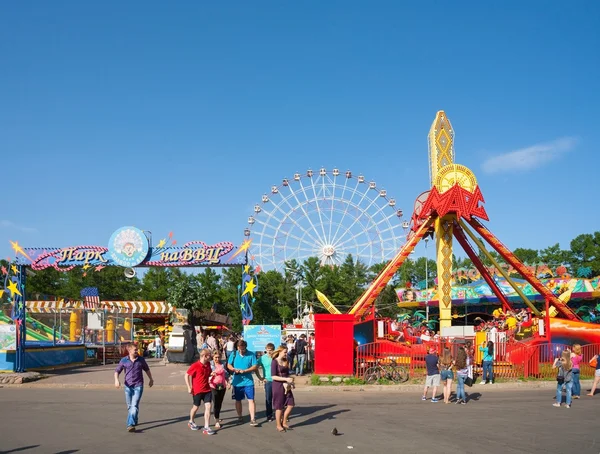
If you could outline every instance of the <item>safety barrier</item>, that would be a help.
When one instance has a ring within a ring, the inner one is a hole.
[[[552,368],[554,361],[566,349],[573,346],[558,343],[533,345],[512,341],[495,343],[495,351],[493,366],[493,373],[495,378],[514,380],[521,379],[552,379],[556,377],[557,370]],[[442,352],[444,347],[449,347],[454,359],[459,347],[470,341],[474,345],[473,339],[441,339],[437,341],[424,344],[405,345],[401,343],[389,341],[383,341],[361,345],[356,348],[355,362],[355,374],[357,378],[362,378],[366,370],[378,363],[384,365],[394,362],[405,367],[409,372],[411,378],[421,378],[426,375],[425,358],[430,347],[434,347],[438,353]],[[588,363],[595,355],[600,354],[600,344],[591,344],[582,346],[582,359],[580,366],[580,379],[594,378],[594,370]],[[481,378],[482,372],[481,361],[474,363],[474,373]]]

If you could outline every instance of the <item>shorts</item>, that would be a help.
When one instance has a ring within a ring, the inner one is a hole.
[[[194,405],[199,407],[201,404],[203,400],[205,404],[210,404],[212,401],[212,391],[207,391],[209,392],[194,394],[193,397],[193,403]]]
[[[429,387],[436,387],[440,385],[440,374],[436,374],[434,375],[427,375],[425,385]]]
[[[233,396],[236,401],[243,401],[244,397],[250,400],[254,400],[255,394],[255,388],[253,384],[248,386],[233,386]]]
[[[596,369],[595,372],[595,377],[600,377],[600,369]]]
[[[450,370],[443,370],[445,371],[441,371],[441,380],[445,381],[446,380],[450,379],[451,380],[455,379],[454,378],[453,372]]]

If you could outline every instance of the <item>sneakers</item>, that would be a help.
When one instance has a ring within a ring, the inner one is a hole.
[[[216,422],[215,427],[216,429],[220,429],[221,428],[221,424],[218,422]]]
[[[136,428],[135,430],[135,426],[128,426],[127,429],[128,432],[135,432]]]
[[[205,427],[202,429],[202,433],[205,435],[213,435],[216,433],[209,427]]]
[[[433,403],[435,403],[439,401],[437,398],[432,398],[431,401]]]
[[[561,405],[561,404],[557,402],[552,405],[555,407],[560,407]]]
[[[568,404],[564,407],[569,408],[571,408],[571,406],[572,405]]]
[[[425,401],[427,400],[426,396],[422,396],[422,399],[420,400]]]
[[[190,421],[189,423],[188,421],[188,426],[191,430],[195,431],[199,430],[199,428],[194,422]]]
[[[460,403],[461,405],[465,405],[468,403],[464,400],[461,400]]]
[[[251,426],[255,427],[259,425],[258,424],[256,420],[254,418],[252,421],[251,419],[250,426]]]
[[[461,404],[462,400],[461,399],[457,399],[455,402],[455,404]]]
[[[485,385],[488,383],[486,381],[482,381],[481,380],[480,385]]]

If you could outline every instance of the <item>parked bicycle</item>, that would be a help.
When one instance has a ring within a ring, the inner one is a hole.
[[[364,381],[368,384],[373,384],[382,379],[388,380],[395,383],[401,383],[406,382],[409,378],[409,373],[404,367],[397,364],[395,360],[391,360],[389,364],[381,364],[380,360],[376,360],[376,365],[367,369],[364,375]]]

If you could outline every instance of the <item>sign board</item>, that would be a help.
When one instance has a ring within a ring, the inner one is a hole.
[[[255,353],[265,351],[265,347],[267,343],[273,343],[276,349],[281,343],[281,325],[244,325],[244,339],[248,344],[248,350],[249,350]]]
[[[0,325],[0,350],[16,350],[16,325]]]
[[[445,338],[449,337],[450,338],[459,337],[457,338],[470,337],[474,337],[475,333],[474,326],[451,326],[449,327],[443,327],[441,330],[441,336]]]
[[[104,329],[103,316],[104,315],[100,312],[88,312],[87,315],[87,329],[96,330],[100,330]]]

